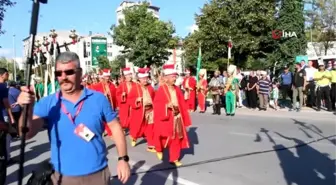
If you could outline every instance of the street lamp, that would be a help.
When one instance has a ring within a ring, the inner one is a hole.
[[[15,82],[16,80],[16,50],[15,39],[16,35],[14,33],[13,38],[13,69],[14,67],[13,72],[13,78]]]

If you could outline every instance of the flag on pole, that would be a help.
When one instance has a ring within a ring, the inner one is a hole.
[[[197,79],[197,83],[199,80],[199,74],[201,66],[202,56],[201,50],[201,46],[199,46],[199,50],[197,62],[197,73],[196,75]]]
[[[228,59],[231,59],[231,53],[232,43],[231,38],[228,42]]]

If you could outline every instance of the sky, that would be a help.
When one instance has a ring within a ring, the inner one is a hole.
[[[89,32],[106,34],[111,26],[111,25],[116,23],[116,10],[122,1],[123,0],[49,0],[48,4],[40,6],[40,14],[38,26],[38,32],[48,32],[52,29],[59,30],[67,30],[76,29],[78,33],[84,34],[88,34]],[[6,32],[4,35],[0,35],[0,57],[2,56],[10,58],[14,58],[13,49],[13,35],[15,35],[15,49],[16,57],[22,57],[23,54],[22,47],[23,49],[22,40],[28,36],[29,34],[32,4],[32,0],[16,0],[17,4],[13,7],[8,9],[5,14],[5,18],[2,24],[3,28]],[[195,13],[199,13],[201,9],[207,0],[151,0],[152,5],[160,7],[160,19],[164,21],[172,21],[175,26],[177,35],[183,37],[187,35],[194,24]]]

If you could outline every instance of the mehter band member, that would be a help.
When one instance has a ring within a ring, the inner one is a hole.
[[[239,90],[239,82],[237,78],[235,78],[236,72],[236,66],[234,65],[230,65],[228,68],[228,78],[225,85],[225,92],[226,109],[226,113],[229,117],[229,115],[233,116],[235,115],[236,105],[236,91]]]
[[[220,115],[221,113],[221,98],[223,91],[224,86],[223,82],[220,78],[219,76],[220,74],[220,70],[219,72],[218,70],[214,72],[214,78],[213,76],[209,84],[209,88],[212,95],[213,105],[213,115],[217,115],[216,114]]]
[[[110,74],[110,69],[104,69],[100,71],[100,77],[101,81],[94,86],[94,90],[95,90],[104,94],[107,98],[111,105],[113,110],[116,110],[117,103],[116,96],[116,89],[114,84],[110,82],[110,78],[111,72]],[[105,130],[108,136],[111,137],[112,137],[112,133],[109,128],[105,124]]]
[[[191,125],[191,121],[187,106],[185,103],[184,97],[182,92],[179,88],[174,85],[177,77],[177,73],[175,69],[173,64],[163,65],[163,71],[166,83],[159,87],[156,93],[153,105],[155,109],[154,110],[154,132],[155,148],[157,152],[157,156],[161,161],[163,157],[163,149],[168,147],[169,151],[169,161],[177,166],[181,166],[183,164],[179,161],[180,159],[180,155],[181,149],[189,148],[189,142],[186,130],[186,126],[187,127]]]
[[[154,148],[153,137],[153,122],[154,124],[153,115],[153,102],[155,93],[153,88],[150,84],[148,80],[149,80],[149,69],[145,68],[138,68],[138,74],[139,84],[136,85],[135,88],[132,88],[128,96],[128,101],[131,107],[130,114],[130,118],[129,125],[131,140],[131,146],[135,146],[138,138],[145,136],[148,146],[148,152],[155,152]]]
[[[188,107],[189,112],[194,112],[195,110],[196,92],[196,87],[197,83],[194,77],[190,76],[190,70],[186,70],[185,72],[185,76],[182,84],[184,91],[184,98]]]
[[[200,70],[199,75],[199,81],[197,85],[198,101],[198,105],[200,109],[200,113],[204,113],[206,110],[206,102],[207,90],[207,86],[206,71],[204,70]]]
[[[123,74],[125,78],[125,81],[120,84],[117,89],[117,96],[119,108],[119,115],[121,124],[124,129],[127,129],[129,126],[129,116],[130,106],[129,106],[127,98],[128,98],[128,94],[130,93],[131,89],[136,87],[136,82],[135,84],[132,80],[133,71],[129,68],[124,68],[123,70]]]

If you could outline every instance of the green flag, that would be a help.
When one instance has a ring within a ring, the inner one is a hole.
[[[201,67],[202,55],[201,51],[201,47],[199,47],[199,50],[197,62],[197,71],[196,75],[197,79],[197,83],[199,80],[199,74]]]

